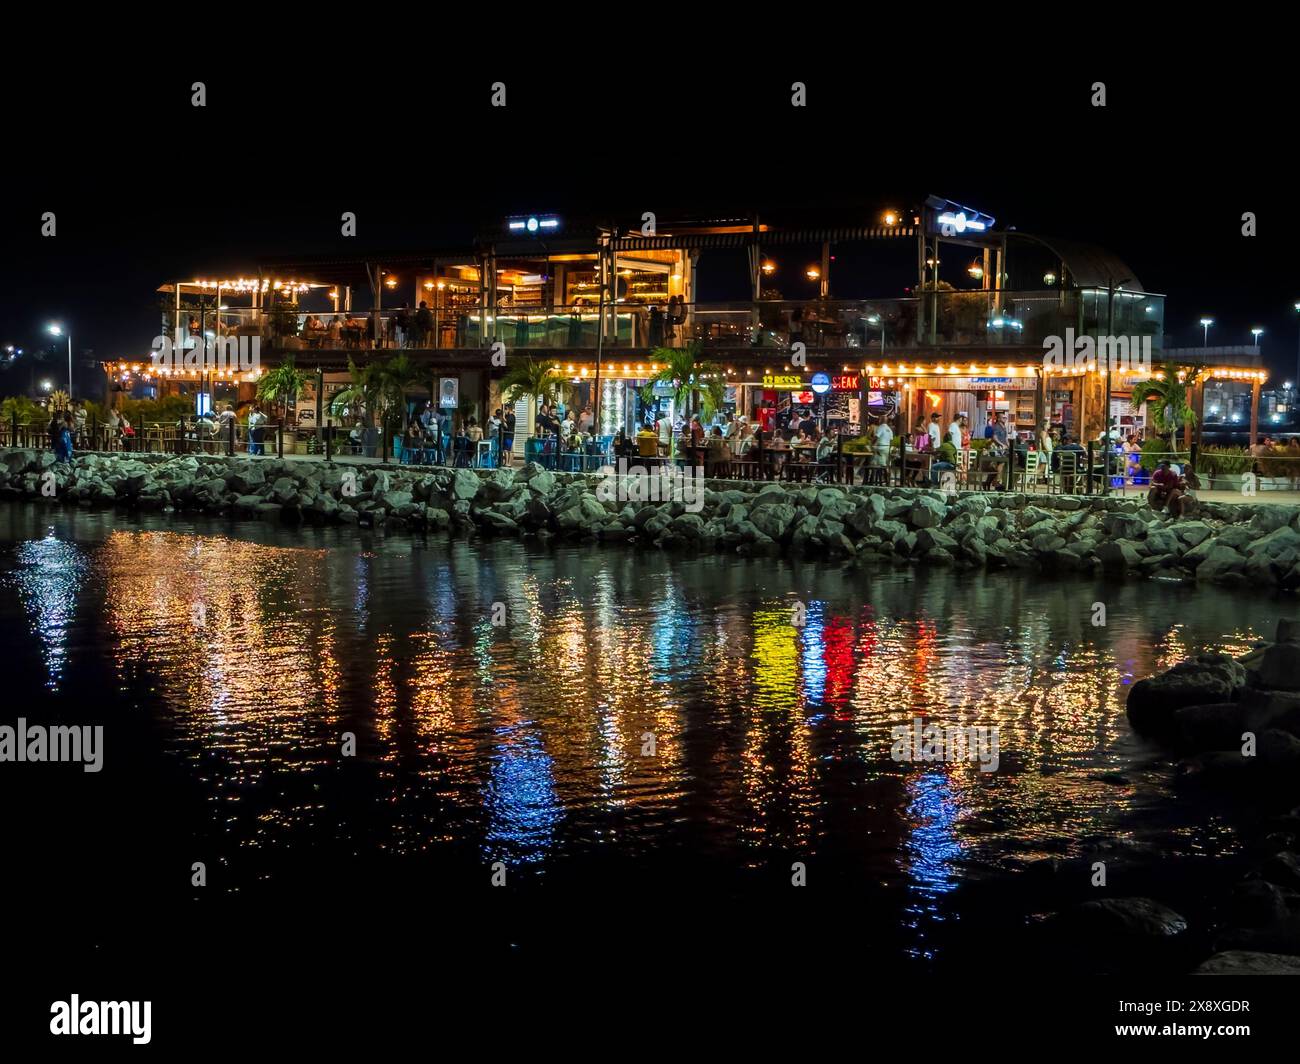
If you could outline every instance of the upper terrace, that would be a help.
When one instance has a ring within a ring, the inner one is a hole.
[[[1002,357],[1041,355],[1044,338],[1066,334],[1149,336],[1158,348],[1163,338],[1163,296],[1147,293],[1121,260],[1094,247],[994,228],[994,219],[932,197],[913,211],[887,211],[877,216],[784,222],[756,217],[665,221],[648,234],[632,227],[546,225],[550,219],[511,220],[466,248],[351,259],[332,257],[263,263],[245,279],[179,281],[165,286],[165,327],[225,336],[258,335],[275,351],[316,351],[315,362],[341,362],[366,350],[406,348],[414,352],[485,353],[494,343],[561,356],[601,350],[623,357],[648,354],[653,348],[697,342],[732,359],[775,360],[801,342],[809,354],[905,352],[998,348]],[[743,290],[743,298],[710,299],[723,280]],[[871,289],[894,288],[893,294],[876,298]]]

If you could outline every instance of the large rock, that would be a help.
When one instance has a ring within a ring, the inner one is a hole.
[[[1198,580],[1218,580],[1226,574],[1239,572],[1244,569],[1246,559],[1233,548],[1217,545],[1211,549],[1205,559],[1196,567],[1196,576]]]
[[[1168,738],[1181,748],[1195,751],[1241,749],[1244,726],[1244,707],[1238,702],[1219,703],[1187,706],[1173,710]]]
[[[933,528],[941,524],[946,514],[946,508],[942,502],[927,496],[920,496],[914,502],[908,514],[908,523],[915,529]]]
[[[1175,911],[1150,899],[1132,896],[1132,898],[1111,898],[1084,902],[1065,915],[1069,925],[1077,931],[1103,939],[1118,938],[1162,939],[1183,933],[1188,928],[1187,920]]]
[[[768,537],[776,541],[782,540],[796,517],[795,507],[787,503],[772,503],[763,505],[757,505],[751,510],[750,519],[755,526]]]
[[[1103,543],[1096,548],[1095,556],[1105,569],[1112,571],[1121,571],[1137,567],[1142,559],[1136,548],[1130,543],[1124,540],[1115,540]]]
[[[1201,964],[1192,974],[1197,975],[1300,975],[1300,956],[1295,956],[1247,950],[1231,950],[1217,953]]]
[[[450,488],[451,498],[455,501],[466,501],[474,499],[478,492],[481,483],[477,475],[470,469],[461,468],[456,470]]]
[[[1127,715],[1134,728],[1140,732],[1159,736],[1171,734],[1173,711],[1183,707],[1238,701],[1247,677],[1245,668],[1232,657],[1222,654],[1201,654],[1177,664],[1165,673],[1136,682],[1130,690],[1127,700]]]

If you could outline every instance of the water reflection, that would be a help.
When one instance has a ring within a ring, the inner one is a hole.
[[[15,567],[10,576],[29,619],[31,630],[39,643],[46,673],[45,686],[52,692],[58,692],[60,680],[68,663],[67,630],[73,622],[86,569],[86,557],[77,545],[60,540],[52,532],[41,539],[22,542],[15,551]]]
[[[156,713],[173,747],[207,791],[212,819],[240,850],[292,852],[308,829],[364,854],[399,856],[460,845],[534,875],[602,849],[642,862],[666,851],[720,857],[730,868],[761,870],[798,859],[832,861],[851,882],[896,883],[908,897],[902,918],[917,956],[928,956],[955,886],[983,865],[1066,849],[1162,799],[1162,777],[1139,772],[1147,756],[1122,719],[1124,685],[1188,653],[1217,646],[1240,652],[1285,608],[1212,589],[1040,581],[1008,575],[853,573],[767,560],[668,558],[653,552],[366,538],[351,530],[294,534],[249,525],[245,537],[93,524],[83,514],[74,528],[9,528],[5,612],[23,618],[52,686],[66,673],[70,643],[107,658],[121,688]],[[897,763],[890,758],[890,728],[914,719],[1000,728],[1001,770],[986,777],[971,765]],[[364,815],[343,811],[317,793],[338,777],[341,736],[356,733],[361,764],[374,767],[374,793]],[[1185,822],[1168,827],[1177,847],[1202,848],[1211,828]],[[1092,626],[1091,603],[1107,601],[1109,625]],[[1135,774],[1127,787],[1101,779],[1109,771]]]

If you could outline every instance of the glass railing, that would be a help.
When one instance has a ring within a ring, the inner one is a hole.
[[[1154,347],[1162,347],[1164,297],[1148,293],[1073,288],[1065,291],[941,291],[900,299],[780,301],[684,304],[673,318],[661,306],[621,303],[602,312],[595,304],[548,308],[502,307],[487,316],[476,307],[440,308],[423,317],[408,311],[318,313],[242,310],[221,312],[193,326],[217,336],[261,335],[276,350],[486,349],[499,340],[512,350],[564,351],[605,347],[648,350],[697,342],[709,349],[763,348],[786,352],[799,342],[809,350],[945,347],[1041,346],[1046,339],[1073,329],[1076,335],[1150,337]]]

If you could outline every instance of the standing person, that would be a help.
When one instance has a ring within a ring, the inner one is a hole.
[[[260,455],[264,453],[263,446],[263,431],[262,427],[267,417],[262,413],[258,405],[254,404],[249,412],[247,420],[248,444],[248,453],[254,455]]]
[[[662,414],[657,423],[659,453],[661,457],[666,457],[670,454],[673,429],[672,421],[666,414]]]
[[[594,421],[594,415],[589,404],[585,405],[578,418],[578,428],[585,434],[591,432]]]
[[[655,304],[650,307],[648,318],[648,341],[651,348],[663,347],[664,339],[664,314],[659,305]]]
[[[954,418],[948,427],[947,434],[947,442],[951,443],[956,451],[961,451],[964,447],[963,437],[965,426],[965,416],[959,413]]]
[[[75,425],[71,412],[65,412],[60,428],[59,445],[57,453],[58,460],[65,463],[70,463],[73,458]]]
[[[940,424],[940,416],[938,412],[932,412],[929,418],[927,429],[927,433],[930,440],[928,447],[930,451],[937,451],[942,442],[942,430]]]
[[[422,300],[419,304],[419,308],[416,315],[416,325],[417,343],[419,347],[428,347],[434,324],[433,315],[428,306],[427,302]]]
[[[881,417],[873,429],[873,465],[888,467],[893,437],[893,430],[885,419]]]
[[[1000,412],[995,412],[985,430],[985,438],[996,441],[1004,450],[1008,444],[1008,437],[1006,425]]]
[[[120,432],[121,420],[118,410],[114,407],[109,410],[106,425],[109,444],[117,441]]]
[[[51,410],[51,417],[47,427],[47,432],[50,448],[54,453],[57,460],[61,460],[61,443],[62,421],[59,411]]]
[[[1052,454],[1055,444],[1048,421],[1044,420],[1040,425],[1038,437],[1040,476],[1042,480],[1050,479],[1052,463]]]
[[[511,407],[506,407],[503,414],[503,452],[502,459],[504,464],[508,466],[512,463],[515,429],[516,425],[516,415]]]
[[[74,416],[75,440],[79,446],[86,447],[86,436],[85,432],[86,428],[87,414],[84,404],[75,406]]]

